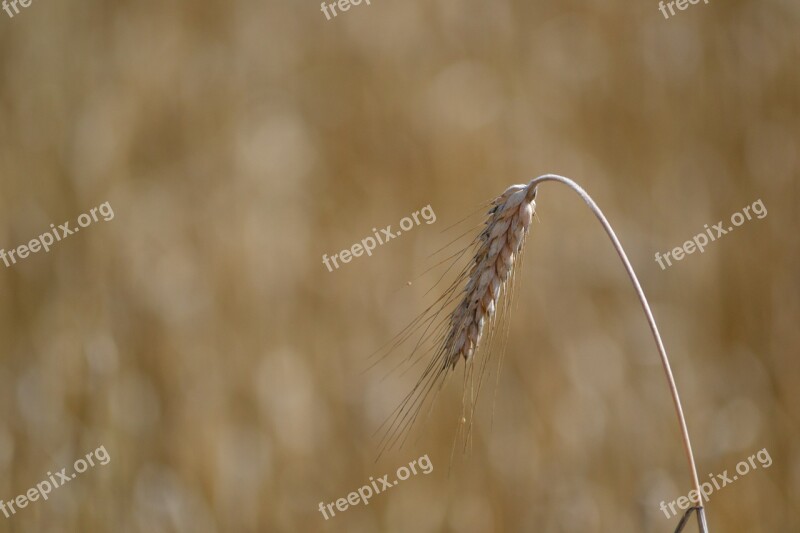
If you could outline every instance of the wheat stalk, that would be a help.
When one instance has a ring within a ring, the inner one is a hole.
[[[701,533],[709,533],[704,508],[702,504],[702,494],[688,430],[680,398],[666,351],[653,315],[646,297],[633,268],[620,242],[607,219],[595,202],[578,184],[568,178],[552,174],[548,174],[533,179],[527,186],[534,189],[540,184],[547,181],[554,181],[566,185],[578,194],[590,208],[605,230],[624,266],[642,306],[659,353],[680,427],[684,450],[689,466],[692,483],[697,494],[696,509],[699,529]]]
[[[688,431],[679,395],[667,354],[650,307],[632,266],[609,222],[594,201],[577,183],[563,176],[547,174],[533,179],[526,185],[513,185],[491,202],[484,228],[475,242],[475,252],[469,264],[438,300],[405,330],[400,335],[395,347],[407,338],[407,332],[419,327],[424,329],[423,339],[436,338],[437,346],[434,356],[414,388],[406,397],[391,418],[393,422],[383,441],[384,448],[395,442],[404,431],[413,424],[430,392],[440,389],[448,373],[463,359],[469,371],[483,336],[492,328],[502,293],[508,290],[507,284],[513,275],[515,264],[518,260],[534,213],[537,190],[540,184],[550,181],[566,185],[580,196],[596,216],[610,239],[627,272],[644,311],[659,353],[680,426],[684,449],[697,497],[696,508],[700,533],[708,533],[699,480]],[[441,312],[451,304],[457,304],[443,324],[447,328],[437,337],[437,327],[428,335],[432,324]],[[680,531],[688,518],[688,512],[679,525]],[[459,287],[464,284],[463,295],[459,297]],[[417,352],[423,338],[411,353]]]

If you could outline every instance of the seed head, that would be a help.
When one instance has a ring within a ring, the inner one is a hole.
[[[450,315],[448,333],[444,341],[444,366],[454,368],[461,357],[468,363],[477,350],[485,329],[492,324],[500,296],[512,272],[530,226],[535,207],[535,188],[524,185],[513,185],[492,202],[484,228],[477,241],[477,247],[471,263],[463,298]]]

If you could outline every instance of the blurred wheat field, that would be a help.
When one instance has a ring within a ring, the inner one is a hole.
[[[616,256],[591,214],[571,192],[543,186],[521,269],[501,374],[491,376],[476,416],[468,454],[452,454],[461,409],[462,369],[454,375],[404,447],[377,457],[375,432],[415,382],[424,366],[383,376],[408,353],[401,350],[370,372],[368,357],[430,303],[430,256],[458,235],[448,228],[512,185],[549,171],[570,176],[592,195],[612,222],[650,299],[675,370],[702,479],[723,472],[765,447],[774,461],[714,493],[707,507],[711,532],[786,533],[800,531],[800,240],[798,233],[800,110],[800,5],[789,0],[702,2],[665,20],[655,2],[436,2],[371,0],[327,20],[317,4],[284,1],[53,3],[35,1],[12,18],[0,10],[0,248],[9,251],[107,201],[116,215],[0,271],[0,500],[7,502],[102,445],[111,458],[0,522],[0,531],[19,532],[631,532],[672,532],[677,524],[658,509],[691,489],[667,387],[642,311]],[[428,204],[438,217],[331,272],[321,260]],[[767,213],[664,270],[653,259],[761,198]],[[318,509],[426,454],[434,468],[327,520]]]

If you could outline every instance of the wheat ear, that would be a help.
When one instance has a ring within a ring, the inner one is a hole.
[[[577,183],[563,176],[548,174],[532,179],[527,185],[513,185],[492,202],[483,230],[476,241],[475,253],[468,268],[458,279],[466,281],[463,296],[449,316],[447,329],[433,359],[415,388],[399,409],[408,414],[436,385],[438,381],[462,359],[469,366],[486,330],[491,328],[500,297],[513,273],[515,262],[519,256],[533,216],[538,185],[548,181],[557,182],[568,186],[582,198],[598,219],[611,241],[627,272],[644,311],[659,353],[680,426],[685,454],[688,461],[693,485],[697,495],[696,507],[692,508],[697,514],[700,533],[708,533],[701,491],[687,426],[679,395],[667,354],[649,304],[631,264],[609,222],[594,201]],[[452,297],[454,285],[445,294]],[[404,423],[413,424],[414,415]],[[446,305],[451,299],[446,297],[442,305]],[[682,529],[688,514],[678,527]]]
[[[444,366],[454,368],[459,359],[469,362],[477,349],[485,328],[494,318],[501,292],[512,273],[514,265],[530,226],[535,206],[535,188],[517,185],[509,188],[492,202],[484,229],[478,239],[478,244],[471,265],[463,299],[452,312],[449,319],[450,327],[444,342]]]
[[[379,458],[386,449],[405,441],[406,432],[415,422],[430,394],[438,394],[448,375],[462,358],[470,369],[485,331],[490,331],[497,315],[498,302],[507,286],[531,223],[535,205],[535,189],[524,185],[513,185],[489,203],[483,230],[470,246],[458,253],[454,263],[472,249],[471,260],[433,305],[428,308],[398,335],[388,348],[389,353],[410,338],[417,330],[423,330],[422,335],[410,354],[409,359],[429,340],[434,339],[435,353],[417,383],[379,429],[389,425],[379,444]],[[456,306],[450,313],[446,312],[452,305]]]

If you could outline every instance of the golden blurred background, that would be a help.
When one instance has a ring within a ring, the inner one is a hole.
[[[670,396],[641,308],[606,237],[578,197],[559,185],[543,184],[518,284],[502,372],[488,380],[467,454],[456,451],[464,366],[460,366],[404,446],[377,458],[377,430],[423,370],[388,373],[408,353],[398,349],[380,368],[368,370],[369,356],[425,308],[436,275],[419,276],[432,263],[430,256],[465,228],[446,229],[509,186],[552,171],[581,182],[611,219],[652,302],[682,395],[702,481],[766,447],[773,461],[713,494],[707,510],[711,532],[800,532],[800,305],[798,217],[800,4],[792,0],[701,2],[665,20],[655,2],[371,1],[327,19],[317,2],[101,1],[62,4],[35,0],[12,18],[0,11],[0,245],[8,251],[108,200],[116,215],[0,271],[0,498],[7,501],[102,445],[112,458],[0,522],[8,532],[646,532],[672,532],[677,524],[658,509],[691,489]],[[438,218],[331,272],[320,261],[430,203]],[[768,212],[663,271],[653,259],[761,198]],[[434,468],[327,520],[317,509],[427,453]]]

